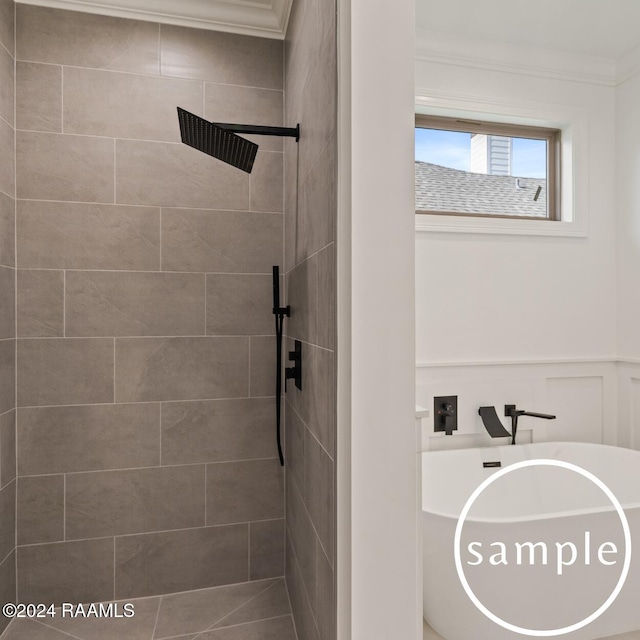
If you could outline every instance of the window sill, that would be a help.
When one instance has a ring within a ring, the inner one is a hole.
[[[588,237],[588,232],[585,225],[578,222],[571,222],[525,219],[487,218],[439,215],[415,214],[415,231],[422,232],[460,233],[557,237]]]

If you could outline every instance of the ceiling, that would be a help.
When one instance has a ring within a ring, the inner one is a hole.
[[[37,5],[121,17],[146,20],[198,28],[230,32],[279,39],[284,39],[292,0],[16,0],[20,3]]]
[[[417,29],[440,32],[572,53],[607,58],[615,60],[640,45],[640,0],[416,0]]]

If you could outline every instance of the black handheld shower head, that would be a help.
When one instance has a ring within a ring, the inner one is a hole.
[[[178,107],[178,114],[181,136],[183,143],[246,172],[251,173],[253,165],[258,149],[258,145],[198,116]]]

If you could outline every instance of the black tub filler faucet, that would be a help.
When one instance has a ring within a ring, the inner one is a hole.
[[[515,404],[505,405],[505,416],[511,418],[511,433],[504,427],[499,418],[494,406],[490,406],[480,407],[478,412],[487,431],[491,437],[511,437],[511,445],[516,444],[516,439],[518,420],[519,416],[527,416],[549,420],[556,419],[555,415],[546,414],[522,410],[518,410]]]

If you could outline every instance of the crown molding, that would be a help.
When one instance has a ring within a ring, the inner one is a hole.
[[[284,39],[290,12],[292,0],[179,0],[112,0],[17,0],[18,3],[70,10],[116,17],[156,22],[175,25],[277,39]]]
[[[417,29],[416,34],[416,60],[495,71],[608,86],[617,85],[616,63],[613,59],[582,55],[533,47],[516,45],[428,30]],[[640,67],[640,54],[637,60]]]
[[[640,73],[640,45],[634,49],[622,55],[617,62],[617,84],[621,84],[632,77]]]

